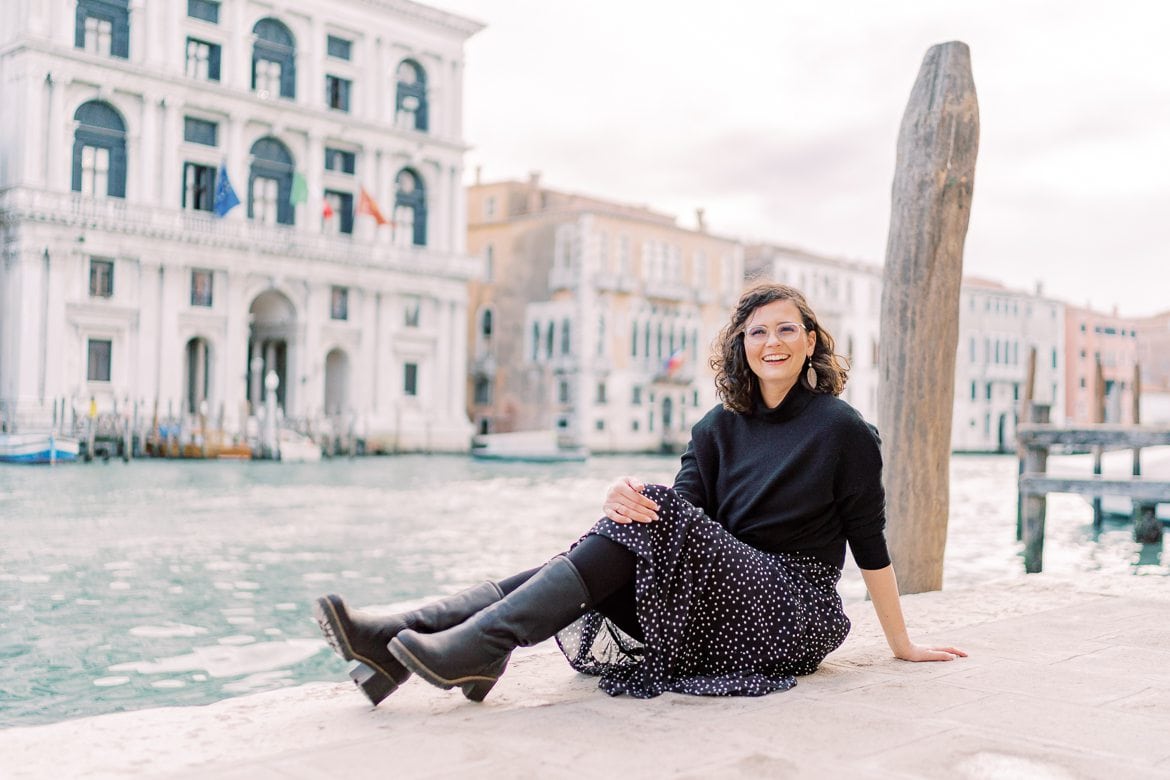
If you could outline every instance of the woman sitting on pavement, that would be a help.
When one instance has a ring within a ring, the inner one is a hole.
[[[579,542],[544,565],[497,582],[486,582],[411,612],[380,618],[347,609],[340,596],[318,598],[316,616],[329,643],[344,659],[359,661],[351,675],[375,705],[414,673],[440,688],[460,687],[467,698],[480,702],[502,675],[514,647],[534,644],[555,635],[573,669],[598,676],[606,693],[653,697],[667,691],[700,695],[761,695],[790,688],[843,642],[851,626],[836,588],[848,545],[860,569],[892,654],[908,661],[944,661],[967,655],[955,647],[925,647],[912,642],[905,627],[895,576],[886,547],[880,447],[876,431],[840,398],[847,375],[834,354],[834,343],[798,290],[769,283],[743,293],[711,359],[721,403],[695,425],[672,489],[624,476],[607,490],[603,516]]]

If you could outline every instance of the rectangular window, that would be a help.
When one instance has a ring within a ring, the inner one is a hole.
[[[986,386],[986,399],[991,401],[993,392],[993,385],[989,382]]]
[[[416,296],[407,296],[404,300],[404,326],[412,328],[417,328],[420,324],[420,299]]]
[[[191,306],[211,308],[213,304],[213,272],[209,270],[195,269],[191,271],[191,279],[190,300]]]
[[[491,222],[495,220],[496,212],[496,198],[493,196],[488,196],[484,202],[484,220],[487,222]]]
[[[112,298],[113,290],[113,284],[114,264],[112,260],[107,260],[92,258],[90,262],[89,293],[91,297],[104,298]]]
[[[403,389],[406,396],[418,396],[418,367],[416,363],[409,362],[404,364],[404,382]]]
[[[84,42],[83,49],[88,53],[104,56],[110,56],[112,52],[112,43],[113,25],[111,20],[100,18],[93,16],[87,16],[84,22]]]
[[[323,212],[324,228],[323,232],[330,234],[353,234],[353,195],[349,193],[327,190],[323,195],[328,208]]]
[[[187,13],[189,17],[203,20],[214,24],[218,24],[219,10],[220,3],[213,0],[188,0],[187,5],[188,9]]]
[[[87,381],[109,382],[111,377],[111,364],[112,344],[111,340],[89,339],[87,343]]]
[[[570,396],[570,386],[568,382],[562,381],[558,383],[558,401],[561,403],[568,403]]]
[[[255,60],[253,71],[253,91],[262,99],[270,99],[281,95],[282,71],[281,62],[260,58]]]
[[[971,383],[971,400],[977,400],[977,384],[974,380]]]
[[[189,162],[184,164],[184,187],[182,201],[182,208],[190,210],[209,211],[213,210],[216,171],[214,167]]]
[[[602,419],[597,419],[595,422],[595,429],[598,431],[605,431],[605,421]]]
[[[82,150],[81,173],[81,192],[88,195],[103,196],[109,194],[109,178],[110,150],[104,147],[84,146]]]
[[[206,81],[220,81],[220,71],[221,49],[219,45],[188,37],[186,45],[186,64],[185,73],[188,78]]]
[[[632,405],[636,406],[641,405],[642,401],[642,389],[639,385],[632,388]]]
[[[259,223],[267,225],[276,225],[278,220],[278,200],[279,184],[276,179],[258,176],[253,180],[252,187],[251,212],[250,216]]]
[[[598,382],[596,389],[596,404],[607,404],[607,385],[603,382]]]
[[[347,61],[351,59],[352,41],[332,35],[327,35],[327,52],[328,56]]]
[[[325,150],[325,170],[354,175],[355,169],[356,156],[354,152],[327,147]]]
[[[343,321],[348,320],[348,288],[341,286],[333,286],[331,292],[330,315],[331,319]]]
[[[477,376],[475,380],[474,389],[474,403],[478,405],[487,405],[491,403],[491,396],[492,384],[490,378],[483,376]]]
[[[330,108],[345,112],[349,112],[351,82],[350,80],[331,75],[326,75],[326,104]]]
[[[214,147],[218,145],[218,123],[191,117],[184,117],[184,141]]]

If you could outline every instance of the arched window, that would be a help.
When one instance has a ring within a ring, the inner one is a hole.
[[[424,132],[428,131],[428,112],[426,80],[426,73],[417,62],[409,59],[401,61],[397,69],[397,85],[395,126]]]
[[[267,18],[258,21],[252,29],[255,37],[252,62],[252,89],[262,98],[278,96],[295,100],[296,81],[295,62],[295,41],[287,26],[275,19]]]
[[[418,246],[425,246],[427,241],[426,220],[426,204],[425,191],[422,179],[415,171],[409,168],[401,169],[396,178],[395,211],[395,235],[399,237],[399,242],[405,244],[409,237],[409,243]]]
[[[293,159],[285,145],[277,139],[266,137],[255,142],[251,148],[251,164],[248,189],[248,217],[264,224],[294,224],[295,212],[290,200],[294,168]]]
[[[72,190],[90,195],[102,196],[125,197],[126,171],[126,133],[125,124],[118,112],[108,104],[100,101],[90,101],[80,106],[74,114],[76,124],[72,163]]]
[[[481,335],[484,339],[490,339],[493,332],[493,313],[491,308],[487,308],[483,310],[481,317],[481,327],[480,331]]]

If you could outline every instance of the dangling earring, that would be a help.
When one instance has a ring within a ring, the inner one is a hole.
[[[812,357],[809,355],[808,362],[808,366],[805,374],[805,378],[809,388],[815,390],[817,386],[818,377],[812,362]]]

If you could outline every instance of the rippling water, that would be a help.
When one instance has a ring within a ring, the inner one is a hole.
[[[0,727],[48,722],[79,716],[154,706],[208,703],[225,697],[314,680],[344,679],[346,664],[327,650],[309,613],[313,597],[336,590],[358,605],[399,605],[533,566],[566,547],[596,519],[605,487],[620,473],[670,483],[678,460],[665,457],[597,457],[580,465],[488,464],[457,456],[402,456],[301,464],[146,461],[37,468],[0,466]],[[952,460],[952,505],[946,561],[946,587],[1023,574],[1018,544],[1014,541],[1016,460],[1010,457],[957,457]],[[1170,577],[1170,567],[1160,548],[1142,548],[1132,542],[1128,526],[1111,525],[1094,541],[1088,506],[1075,496],[1050,497],[1045,569],[1059,572],[1099,569]],[[841,586],[846,601],[861,599],[864,592],[858,572],[847,570]]]

